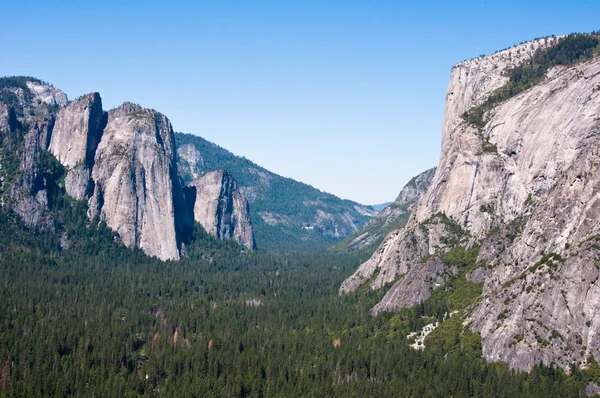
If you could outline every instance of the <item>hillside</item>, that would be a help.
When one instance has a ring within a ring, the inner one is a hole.
[[[200,175],[213,170],[225,168],[235,177],[241,190],[247,197],[250,207],[256,243],[259,249],[282,250],[299,250],[324,248],[356,232],[377,212],[370,207],[348,200],[344,200],[303,183],[277,175],[245,158],[237,156],[223,148],[198,136],[190,134],[175,133],[178,156],[178,168],[185,184]]]

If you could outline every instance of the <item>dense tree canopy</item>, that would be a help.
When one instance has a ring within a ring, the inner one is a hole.
[[[102,225],[87,226],[84,207],[65,198],[55,201],[55,209],[61,216],[60,232],[40,232],[22,227],[10,214],[0,214],[3,231],[0,246],[0,396],[135,396],[139,395],[260,397],[265,396],[343,396],[347,397],[378,396],[576,396],[591,375],[568,376],[554,368],[540,367],[530,374],[513,372],[499,365],[487,364],[480,357],[478,338],[463,333],[460,323],[445,322],[423,352],[411,349],[405,335],[451,309],[463,307],[474,290],[459,278],[420,306],[398,313],[370,317],[369,310],[382,296],[367,289],[355,295],[340,297],[336,294],[341,281],[365,258],[364,254],[273,255],[241,251],[238,245],[214,240],[200,230],[195,244],[189,247],[189,258],[176,262],[160,262],[114,243],[114,235]],[[472,265],[476,252],[458,248],[446,256],[444,260],[465,269]]]

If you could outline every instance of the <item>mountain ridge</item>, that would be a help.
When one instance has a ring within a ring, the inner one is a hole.
[[[377,212],[370,207],[334,195],[288,177],[284,177],[272,172],[244,157],[238,156],[224,148],[199,136],[187,133],[175,133],[179,157],[178,166],[186,183],[195,177],[214,169],[225,168],[235,176],[241,191],[247,197],[253,217],[253,224],[258,247],[276,250],[302,250],[308,248],[325,248],[359,230]]]
[[[340,242],[331,247],[330,250],[338,252],[361,250],[373,252],[376,248],[390,232],[405,226],[411,213],[417,205],[419,199],[425,194],[431,183],[435,172],[435,168],[431,168],[412,178],[401,190],[394,202],[391,202],[372,218],[357,232]]]

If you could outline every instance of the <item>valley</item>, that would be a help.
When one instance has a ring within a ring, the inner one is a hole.
[[[95,396],[362,397],[366,396],[451,397],[576,397],[600,391],[600,281],[600,117],[600,32],[541,38],[454,65],[446,96],[439,164],[411,178],[394,201],[377,208],[341,198],[274,173],[199,136],[177,132],[166,115],[129,101],[105,111],[100,93],[89,93],[70,101],[63,91],[35,77],[15,76],[0,78],[0,323],[0,397]]]

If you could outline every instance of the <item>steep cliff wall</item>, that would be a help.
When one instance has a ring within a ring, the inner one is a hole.
[[[41,159],[46,147],[48,137],[52,128],[53,120],[35,122],[24,135],[22,145],[19,151],[19,169],[18,176],[10,188],[10,207],[21,219],[27,225],[31,227],[37,227],[43,230],[53,228],[54,220],[48,210],[48,181],[44,178]]]
[[[507,361],[511,367],[527,370],[540,361],[566,366],[578,362],[584,364],[589,355],[600,356],[598,334],[600,329],[597,257],[598,252],[592,243],[600,231],[597,221],[600,214],[600,118],[600,60],[596,58],[571,66],[555,66],[539,84],[497,105],[486,113],[484,126],[475,126],[466,122],[462,116],[465,111],[484,102],[492,92],[508,82],[507,70],[527,60],[535,49],[556,46],[556,37],[525,44],[485,57],[464,62],[453,67],[446,100],[441,158],[431,187],[422,199],[406,227],[388,236],[373,256],[341,287],[341,292],[351,292],[368,280],[374,289],[395,282],[380,304],[373,309],[375,313],[409,306],[415,303],[414,294],[409,298],[403,293],[407,286],[419,286],[419,297],[427,297],[435,286],[423,282],[428,278],[447,271],[427,270],[431,265],[422,258],[437,257],[448,248],[441,244],[429,244],[446,236],[447,231],[429,230],[429,234],[418,234],[429,219],[440,213],[468,232],[468,245],[482,244],[479,258],[488,264],[472,273],[470,279],[484,282],[484,295],[464,322],[474,331],[481,333],[484,356],[489,360]]]
[[[228,171],[222,169],[211,172],[199,177],[189,184],[187,196],[192,205],[195,219],[210,234],[220,239],[232,239],[252,250],[256,249],[247,200],[237,187],[237,183]]]
[[[90,201],[90,216],[97,216],[118,233],[126,247],[139,247],[147,254],[164,260],[180,258],[175,205],[176,201],[183,204],[183,194],[177,184],[173,131],[169,120],[163,115],[153,110],[145,109],[131,103],[124,104],[108,112],[108,121],[101,140],[96,151],[92,175],[95,185],[94,193]]]
[[[105,127],[107,114],[102,109],[101,99],[99,93],[92,93],[79,98],[59,109],[48,149],[61,163],[68,170],[65,179],[65,188],[67,193],[75,199],[82,200],[88,196],[90,179],[95,153]]]

